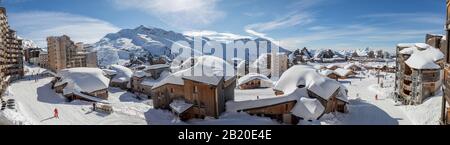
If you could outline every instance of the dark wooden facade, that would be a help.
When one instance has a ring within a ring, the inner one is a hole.
[[[338,99],[337,97],[340,92],[340,89],[337,89],[333,94],[328,100],[326,100],[321,97],[313,92],[308,90],[308,95],[311,97],[315,98],[319,100],[324,107],[325,105],[325,114],[333,112],[338,112],[345,113],[348,111],[346,106],[348,103]]]
[[[186,120],[194,118],[204,118],[208,116],[218,118],[222,113],[226,111],[225,105],[227,101],[234,100],[234,90],[236,87],[236,78],[226,81],[222,80],[218,85],[212,85],[208,84],[187,79],[183,79],[184,85],[165,84],[165,85],[152,89],[152,97],[155,108],[162,109],[169,109],[173,100],[183,100],[188,103],[193,104],[193,107],[178,115],[181,119]]]
[[[239,85],[239,88],[242,90],[250,89],[254,89],[261,88],[261,80],[259,79],[255,79],[253,80],[252,80],[246,83]]]
[[[297,117],[291,114],[291,111],[294,107],[297,101],[293,100],[295,101],[284,102],[279,104],[275,104],[267,106],[256,108],[251,108],[244,110],[243,111],[251,115],[255,115],[265,117],[270,117],[270,118],[278,120],[280,122],[288,124],[298,124],[300,118]]]

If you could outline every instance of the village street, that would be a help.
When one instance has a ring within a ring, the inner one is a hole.
[[[389,98],[390,92],[384,91],[380,91],[379,86],[377,83],[377,77],[371,76],[368,78],[362,79],[362,81],[359,79],[350,79],[342,81],[349,90],[349,96],[350,101],[348,118],[342,120],[342,124],[355,125],[411,125],[412,123],[402,110],[396,105],[393,99]],[[393,80],[389,75],[384,83],[386,87],[393,91]],[[378,94],[378,100],[374,97]]]
[[[129,115],[122,112],[109,115],[102,113],[91,111],[91,103],[80,101],[68,102],[60,95],[55,93],[51,88],[50,82],[53,77],[41,77],[36,80],[31,74],[36,74],[40,70],[41,72],[45,70],[35,67],[31,67],[30,70],[24,79],[18,81],[11,84],[9,98],[14,98],[18,103],[18,110],[23,117],[19,117],[27,120],[20,120],[29,124],[60,125],[107,124],[147,124],[144,117],[139,117],[136,115],[131,114]],[[129,93],[115,91],[110,89],[111,94],[112,102],[116,102],[116,106],[120,105],[119,101],[113,101],[119,99],[124,100],[125,103],[135,100]],[[141,108],[142,111],[149,109],[151,107],[141,103],[134,103],[134,108]],[[56,107],[59,112],[59,119],[53,117],[53,111]]]

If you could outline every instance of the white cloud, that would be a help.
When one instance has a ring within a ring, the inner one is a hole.
[[[213,31],[205,30],[201,30],[203,31],[188,31],[184,32],[184,36],[185,35],[196,37],[207,37],[213,40],[221,42],[228,42],[233,41],[237,39],[251,38],[253,37],[247,36],[239,35],[231,33],[224,33]]]
[[[286,16],[272,21],[261,23],[259,23],[248,25],[244,28],[246,32],[252,35],[257,37],[262,38],[269,40],[278,45],[280,45],[280,43],[273,38],[267,35],[265,32],[273,30],[291,27],[301,25],[305,25],[310,23],[314,21],[314,20],[309,13],[303,12],[305,13],[293,13],[289,14]]]
[[[90,43],[94,43],[98,41],[108,33],[117,32],[119,28],[107,22],[98,19],[77,15],[67,13],[55,12],[37,11],[32,12],[14,13],[9,14],[9,18],[12,28],[18,30],[18,34],[27,39],[30,39],[34,41],[41,47],[46,47],[46,37],[50,36],[61,35],[65,34],[71,37],[74,41],[81,42]]]
[[[205,25],[210,24],[226,15],[225,13],[217,9],[216,6],[219,0],[113,0],[114,4],[116,4],[118,8],[133,9],[137,9],[150,14],[157,17],[164,22],[170,25],[180,27],[194,27],[198,25]]]
[[[246,25],[246,29],[250,29],[258,32],[262,32],[274,30],[284,28],[300,25],[308,24],[314,21],[314,20],[309,13],[294,13],[286,16],[272,21],[261,23],[252,24],[247,26]]]

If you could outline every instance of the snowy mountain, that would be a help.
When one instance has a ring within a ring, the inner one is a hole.
[[[25,39],[23,39],[22,42],[22,46],[24,50],[26,49],[33,48],[37,48],[38,47],[34,41]]]
[[[130,55],[139,56],[143,56],[151,54],[155,56],[164,55],[171,55],[170,48],[174,42],[179,41],[190,41],[190,38],[181,34],[157,28],[149,28],[144,26],[140,26],[134,29],[124,29],[116,33],[112,33],[107,35],[98,42],[94,44],[94,50],[98,52],[99,63],[102,65],[107,65],[119,63],[128,61],[130,59]]]
[[[119,64],[127,62],[131,59],[130,56],[135,57],[145,57],[149,55],[155,56],[159,56],[163,55],[168,56],[172,58],[175,54],[172,53],[170,49],[173,45],[178,45],[182,47],[187,47],[192,48],[194,43],[193,42],[193,37],[184,35],[183,34],[171,31],[167,31],[162,29],[143,26],[140,26],[134,29],[124,29],[116,33],[112,33],[107,35],[98,42],[93,45],[94,49],[92,50],[98,52],[98,57],[100,65],[103,66],[120,63]],[[270,44],[273,43],[265,39],[259,38],[254,40],[257,42],[264,41],[268,42],[268,49],[270,49]],[[204,36],[202,39],[203,45],[212,40]],[[182,41],[188,42],[190,46],[184,46],[175,42]],[[252,39],[239,39],[235,41],[242,41],[246,42]],[[289,52],[287,49],[281,48],[281,52]],[[225,47],[225,42],[221,44]]]
[[[344,52],[339,52],[334,50],[328,49],[322,49],[320,50],[316,50],[314,53],[314,58],[345,58],[345,54],[341,54]]]

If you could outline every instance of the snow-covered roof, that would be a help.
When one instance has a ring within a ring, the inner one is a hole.
[[[344,77],[348,75],[354,71],[347,69],[339,68],[335,70],[335,73],[340,76],[343,77]]]
[[[325,109],[325,107],[321,104],[319,100],[315,99],[307,98],[304,97],[300,99],[291,111],[292,114],[298,117],[300,117],[306,120],[315,120],[319,118],[324,113]]]
[[[117,74],[117,71],[109,69],[103,69],[103,73],[104,71],[105,75],[110,75],[108,76],[115,75]]]
[[[330,64],[325,68],[331,69],[335,67],[340,67],[336,64]]]
[[[156,84],[160,82],[165,78],[170,75],[170,72],[166,71],[165,71],[161,73],[160,78],[156,79],[156,80],[152,78],[145,78],[141,83],[141,85],[153,87]]]
[[[346,65],[345,64],[344,69],[351,69],[353,67],[361,68],[360,65],[358,65],[354,63],[350,63]]]
[[[433,47],[427,44],[423,43],[415,43],[414,45],[410,45],[409,47],[404,47],[406,48],[402,50],[401,49],[400,54],[408,54],[410,55],[416,52],[424,50],[429,48],[433,48]],[[404,46],[408,46],[409,45],[404,44]]]
[[[300,89],[295,92],[291,94],[283,96],[275,97],[266,99],[252,100],[236,102],[232,101],[227,102],[226,107],[227,107],[227,111],[235,112],[243,110],[253,109],[257,108],[270,106],[293,101],[297,101],[299,98],[308,96],[307,95],[307,93],[306,89]]]
[[[295,101],[296,103],[294,107],[291,111],[293,115],[309,120],[315,120],[319,118],[325,111],[325,107],[316,99],[312,98],[308,98],[308,94],[306,88],[299,88],[292,93],[287,95],[267,99],[253,100],[237,102],[232,102],[234,101],[227,102],[226,106],[228,111],[234,112],[263,107],[274,105]]]
[[[301,85],[305,85],[306,81],[305,80],[305,76],[309,75],[307,74],[315,73],[315,71],[311,66],[307,65],[296,65],[285,71],[278,81],[274,87],[275,90],[282,91],[286,94],[289,94],[297,90],[297,86]]]
[[[216,85],[220,83],[221,79],[227,81],[235,78],[234,73],[234,67],[222,59],[214,56],[205,55],[200,57],[195,58],[196,62],[194,66],[177,72],[167,77],[160,82],[156,84],[153,88],[157,88],[166,84],[184,85],[183,79],[186,79],[195,81],[212,85]]]
[[[337,96],[337,100],[338,99],[347,103],[349,103],[348,98],[347,92],[347,88],[343,85],[341,83],[340,88],[340,90]]]
[[[151,76],[151,74],[147,74],[146,72],[142,71],[135,71],[133,74],[134,77],[143,78],[141,77]]]
[[[310,94],[307,92],[310,91],[317,95],[319,95],[321,99],[329,100],[332,95],[337,91],[338,91],[337,97],[338,99],[348,103],[348,97],[346,93],[346,89],[343,85],[336,81],[320,76],[312,66],[306,65],[296,65],[287,70],[281,77],[273,89],[283,91],[284,95],[268,99],[252,100],[248,101],[234,102],[233,101],[227,102],[227,111],[242,111],[250,109],[254,109],[263,107],[267,107],[272,105],[276,105],[293,101],[296,101],[296,105],[294,107],[291,111],[293,115],[309,120],[315,120],[322,116],[325,111],[325,108],[318,99],[308,95]]]
[[[332,70],[326,69],[328,70],[324,70],[320,71],[320,74],[324,76],[327,76],[331,74],[336,73]]]
[[[133,74],[132,70],[126,67],[119,65],[112,65],[111,64],[110,69],[116,71],[116,75],[113,77],[111,81],[113,82],[117,82],[121,83],[124,82],[128,82],[132,76]]]
[[[340,88],[340,83],[334,80],[320,76],[311,74],[306,77],[306,87],[307,89],[320,97],[325,100],[329,100],[332,95]]]
[[[171,101],[173,102],[169,104],[170,108],[178,114],[185,112],[187,110],[193,106],[193,104],[188,103],[182,100],[173,100],[175,101]]]
[[[397,47],[404,48],[412,47],[415,46],[416,43],[401,43],[397,45]]]
[[[55,85],[55,86],[59,86],[67,83],[67,85],[65,89],[78,92],[84,92],[89,93],[94,92],[100,90],[107,89],[109,84],[109,79],[104,76],[102,70],[97,68],[69,68],[71,69],[66,69],[59,71],[57,75],[60,79]]]
[[[409,57],[407,61],[404,62],[410,67],[416,69],[439,69],[441,68],[436,62],[444,58],[444,54],[439,50],[434,48],[430,48],[425,50],[416,52],[412,54],[410,58]]]
[[[275,90],[282,91],[286,94],[290,94],[299,88],[297,86],[306,86],[304,87],[327,101],[340,86],[340,83],[334,80],[325,77],[316,72],[311,66],[305,65],[298,65],[290,68],[282,75],[280,79],[276,84],[274,88]]]
[[[399,52],[402,54],[407,54],[412,55],[404,62],[410,67],[416,69],[439,69],[441,68],[436,62],[443,59],[444,55],[440,50],[433,47],[427,44],[423,43],[416,43],[414,46],[406,48]]]
[[[261,80],[261,87],[272,87],[273,85],[272,79],[271,81],[267,76],[261,74],[255,73],[250,73],[238,79],[237,84],[238,86],[246,83],[253,80],[257,79]]]
[[[152,65],[146,66],[144,70],[150,70],[159,69],[166,68],[170,68],[170,65],[168,64],[155,64],[157,65]]]
[[[318,70],[325,68],[327,68],[325,66],[318,64],[316,65],[313,66],[313,67]]]

